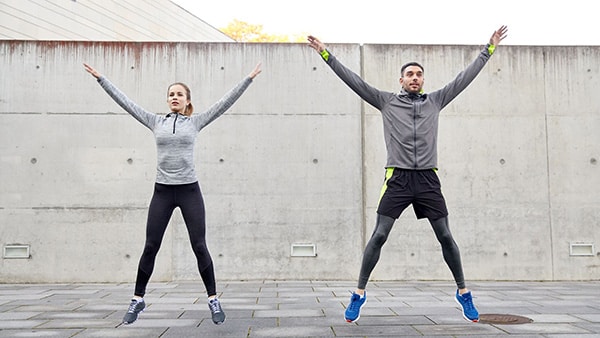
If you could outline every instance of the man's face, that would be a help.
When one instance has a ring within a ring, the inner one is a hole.
[[[416,66],[408,66],[404,71],[399,81],[402,86],[406,92],[416,94],[420,93],[424,83],[424,75],[423,71],[420,67]]]

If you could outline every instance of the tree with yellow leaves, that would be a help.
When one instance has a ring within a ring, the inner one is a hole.
[[[308,34],[299,34],[291,38],[287,35],[274,35],[263,32],[263,26],[251,24],[235,19],[226,27],[221,29],[221,31],[233,39],[238,42],[304,42],[304,37]]]

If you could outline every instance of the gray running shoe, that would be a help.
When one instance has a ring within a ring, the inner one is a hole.
[[[132,299],[130,304],[128,310],[123,319],[123,323],[126,324],[131,324],[136,321],[139,315],[145,308],[145,303],[143,299],[138,300],[134,299]]]
[[[215,324],[219,325],[223,323],[224,322],[226,317],[225,314],[222,309],[219,300],[216,298],[213,299],[208,301],[208,306],[211,312],[212,316],[212,320]]]

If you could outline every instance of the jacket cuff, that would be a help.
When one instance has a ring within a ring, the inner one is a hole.
[[[320,52],[320,54],[325,61],[328,61],[330,55],[328,51],[325,48],[324,50]]]

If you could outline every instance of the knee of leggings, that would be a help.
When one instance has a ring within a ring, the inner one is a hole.
[[[207,243],[201,242],[199,243],[194,243],[192,244],[192,248],[195,254],[200,257],[201,256],[209,255],[208,254],[208,250],[206,244]]]
[[[144,248],[144,254],[153,254],[157,253],[160,248],[160,243],[154,242],[146,242]]]
[[[387,235],[381,233],[375,232],[372,237],[370,241],[374,245],[378,246],[382,246],[385,243],[387,239]]]
[[[458,248],[457,245],[452,236],[450,233],[445,233],[441,235],[440,236],[438,239],[443,248],[456,249]]]
[[[444,232],[439,233],[437,237],[438,237],[439,242],[442,244],[452,244],[453,242],[453,238],[450,232],[446,231],[442,231]]]

